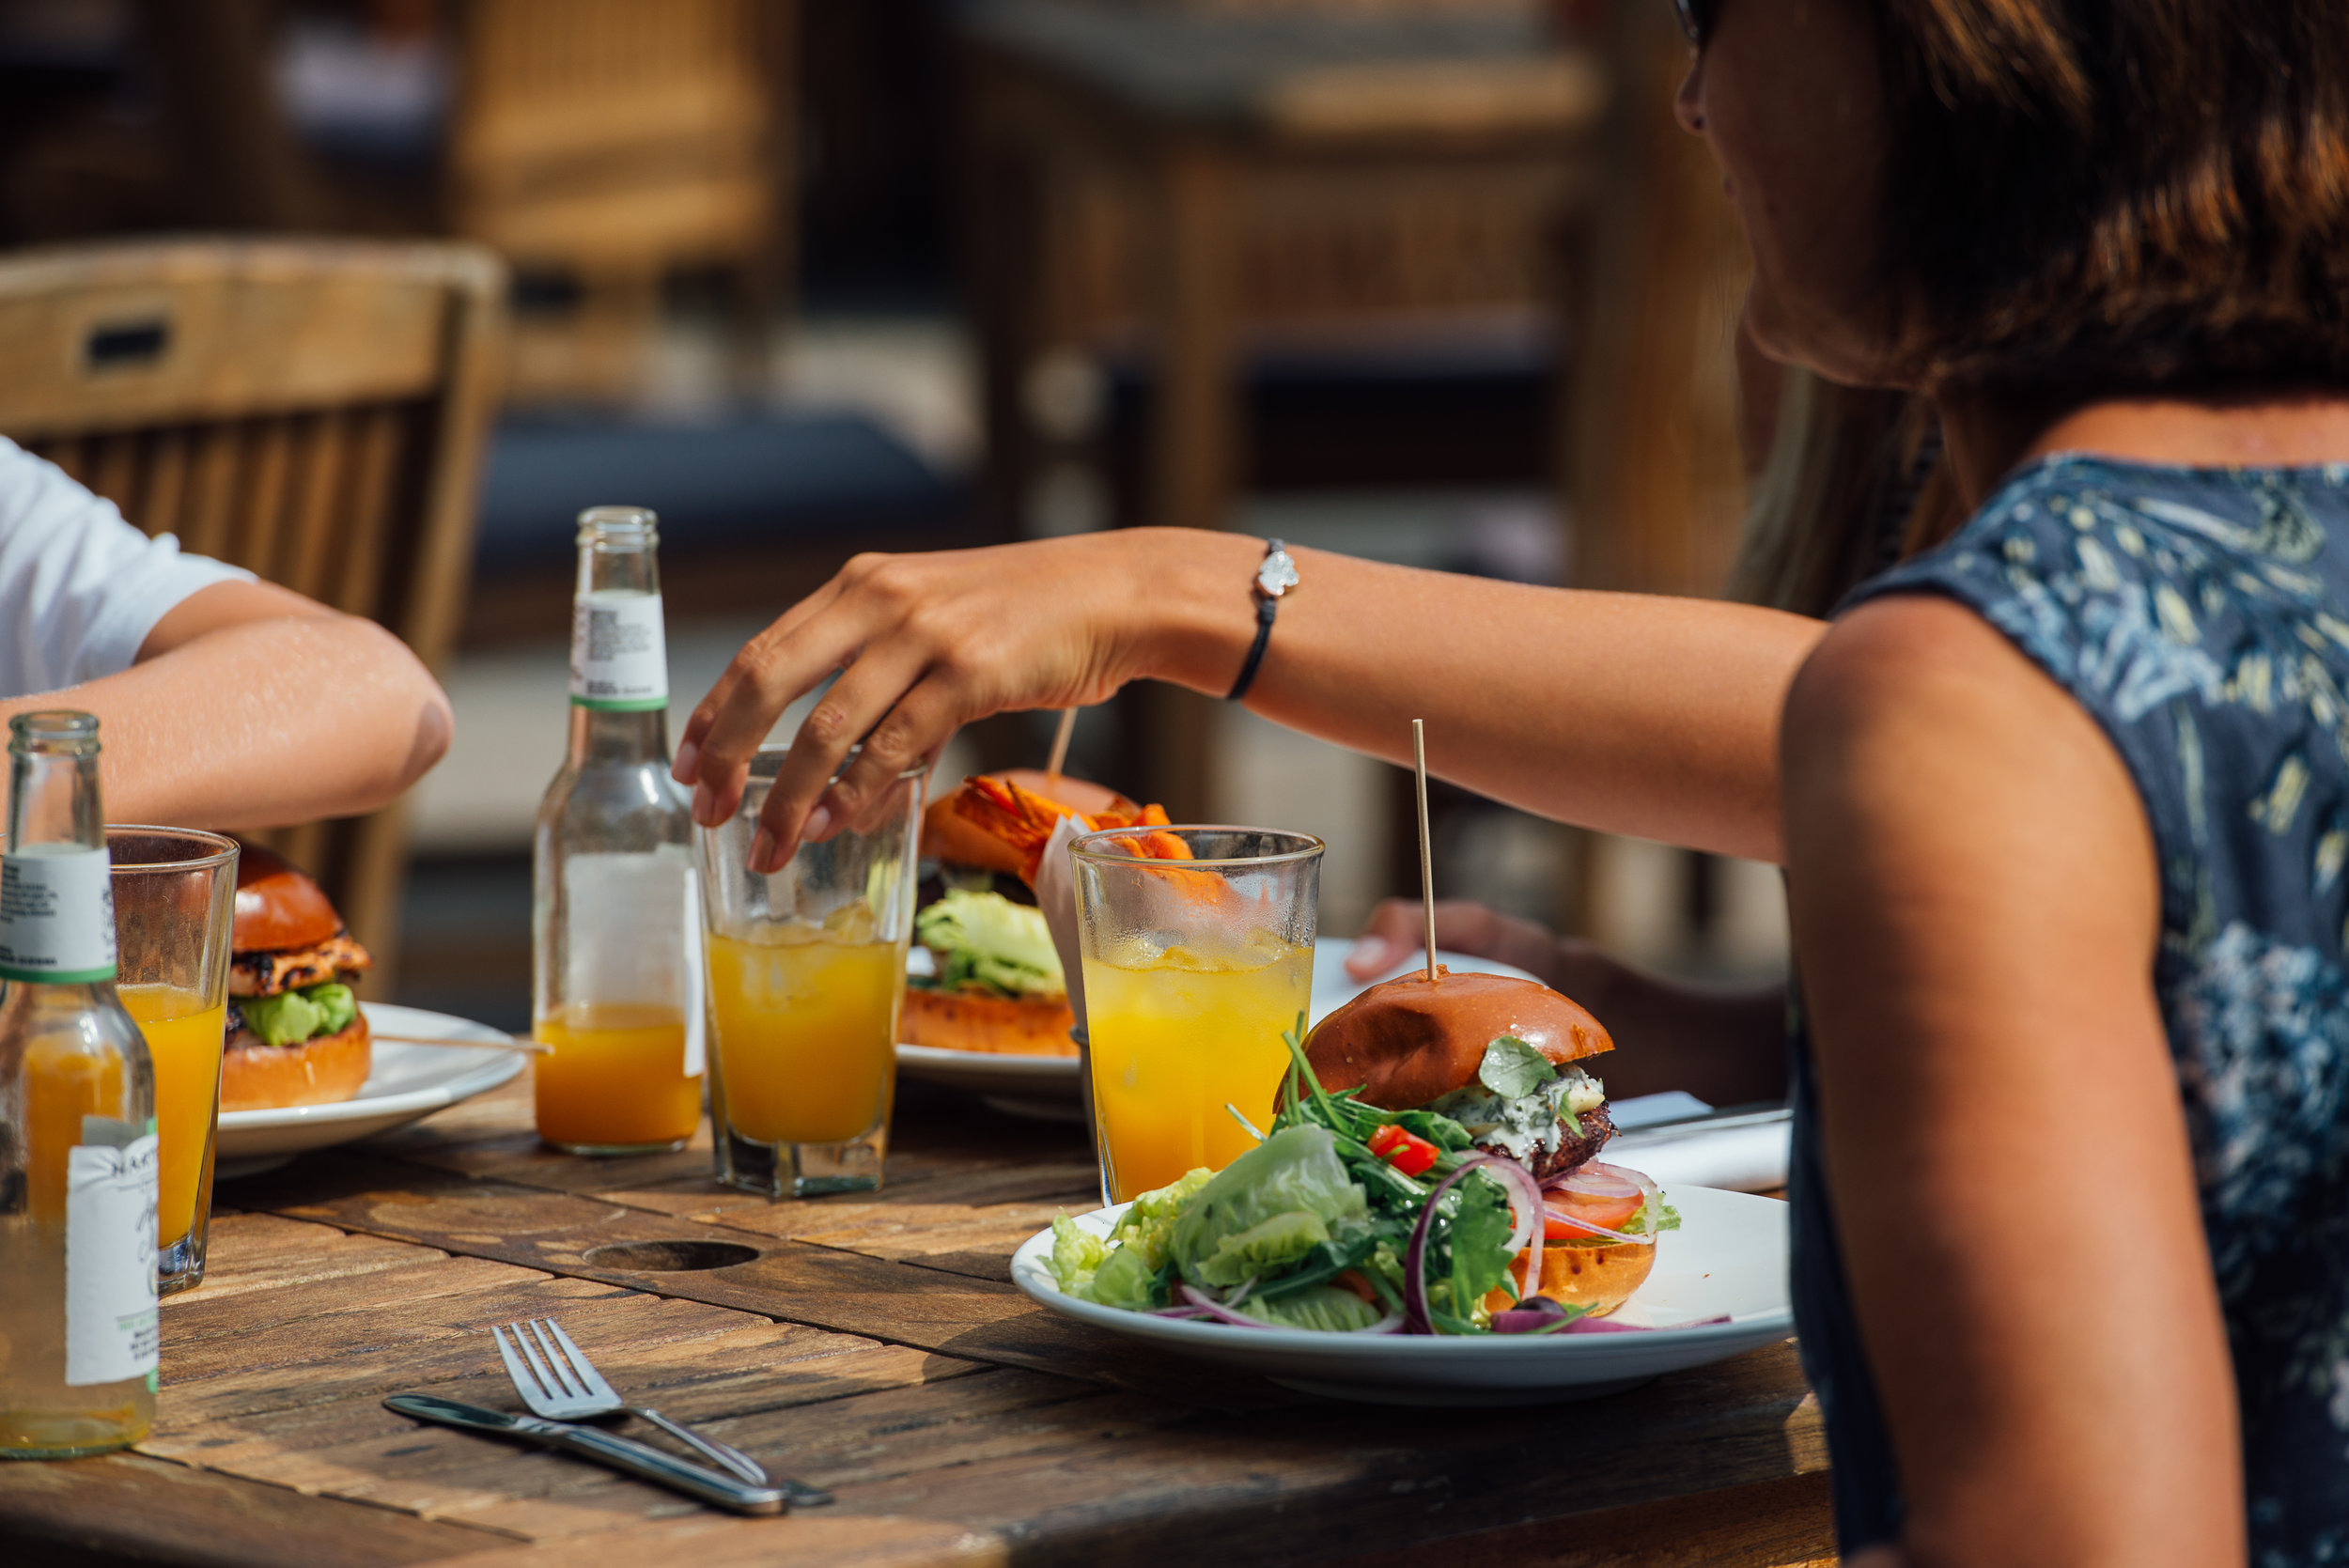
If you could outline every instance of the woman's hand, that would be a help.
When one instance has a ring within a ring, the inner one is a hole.
[[[835,578],[746,644],[692,716],[677,745],[675,778],[694,786],[693,817],[707,827],[727,820],[739,807],[750,761],[786,706],[837,672],[840,677],[801,724],[764,806],[750,862],[754,870],[778,869],[802,837],[819,841],[851,821],[903,771],[932,759],[959,725],[1000,711],[1098,704],[1140,675],[1182,675],[1158,636],[1180,608],[1175,580],[1202,555],[1228,555],[1229,621],[1246,623],[1248,565],[1262,546],[1242,536],[1129,530],[984,549],[854,558]]]

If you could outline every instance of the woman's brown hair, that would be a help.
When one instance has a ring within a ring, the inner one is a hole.
[[[2341,0],[1870,0],[1883,51],[1890,133],[1884,187],[1882,258],[1905,379],[1923,386],[1973,385],[2082,394],[2349,382],[2349,5]]]

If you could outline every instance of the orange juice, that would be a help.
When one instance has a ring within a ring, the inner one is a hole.
[[[1208,955],[1179,946],[1166,949],[1146,966],[1126,967],[1085,957],[1083,968],[1096,1123],[1112,1202],[1123,1202],[1177,1179],[1194,1167],[1222,1168],[1254,1142],[1225,1108],[1228,1102],[1261,1127],[1289,1057],[1281,1037],[1309,1002],[1313,948],[1268,941],[1259,952]]]
[[[205,1181],[218,1102],[225,1033],[226,999],[209,1005],[195,993],[160,985],[119,986],[119,998],[146,1039],[153,1063],[159,1155],[158,1245],[169,1245],[191,1234]]]
[[[593,1148],[675,1145],[691,1139],[700,1121],[702,1077],[686,1073],[687,1026],[677,1008],[630,1003],[576,1003],[537,1021],[533,1033],[553,1052],[537,1058],[535,1066],[536,1124],[541,1137],[558,1144]]]
[[[763,943],[711,934],[707,942],[711,1025],[726,1122],[738,1135],[759,1142],[826,1144],[854,1141],[884,1124],[894,1096],[895,1032],[904,980],[902,949],[893,941],[839,942],[786,927]]]
[[[66,1220],[70,1150],[81,1141],[85,1115],[120,1117],[123,1110],[123,1073],[119,1062],[54,1039],[35,1041],[29,1048],[23,1067],[27,1197],[34,1219],[61,1227]]]

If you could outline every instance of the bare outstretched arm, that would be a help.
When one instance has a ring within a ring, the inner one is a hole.
[[[1778,858],[1777,727],[1785,690],[1824,624],[1774,611],[1719,602],[1542,588],[1411,569],[1299,549],[1301,585],[1283,600],[1268,658],[1247,698],[1251,709],[1289,726],[1392,761],[1408,756],[1407,717],[1429,717],[1431,767],[1457,784],[1553,818],[1762,860]],[[998,711],[1098,703],[1131,679],[1157,678],[1219,696],[1233,684],[1256,629],[1251,582],[1264,546],[1248,536],[1140,529],[963,551],[859,558],[750,643],[694,712],[680,739],[676,776],[696,786],[695,818],[713,825],[734,813],[751,756],[787,704],[839,670],[842,676],[806,719],[765,809],[754,863],[777,866],[802,834],[820,839],[864,806],[894,773],[933,755],[958,725]],[[828,790],[827,783],[860,738],[864,749]]]
[[[414,655],[389,631],[269,583],[229,582],[203,587],[164,614],[149,633],[131,669],[69,689],[0,702],[0,717],[48,707],[74,707],[96,713],[101,721],[101,779],[109,819],[225,829],[258,828],[364,813],[394,800],[438,760],[449,744],[453,727],[446,697]]]

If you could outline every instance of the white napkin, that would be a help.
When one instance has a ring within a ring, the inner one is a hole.
[[[1791,1129],[1791,1112],[1775,1110],[1713,1124],[1700,1123],[1621,1134],[1607,1144],[1600,1159],[1644,1172],[1667,1189],[1677,1184],[1757,1192],[1784,1187],[1787,1179]]]
[[[1082,986],[1081,949],[1069,844],[1086,831],[1073,816],[1061,816],[1043,850],[1033,887],[1063,967],[1068,998],[1077,1029],[1083,1030],[1087,1017]]]

